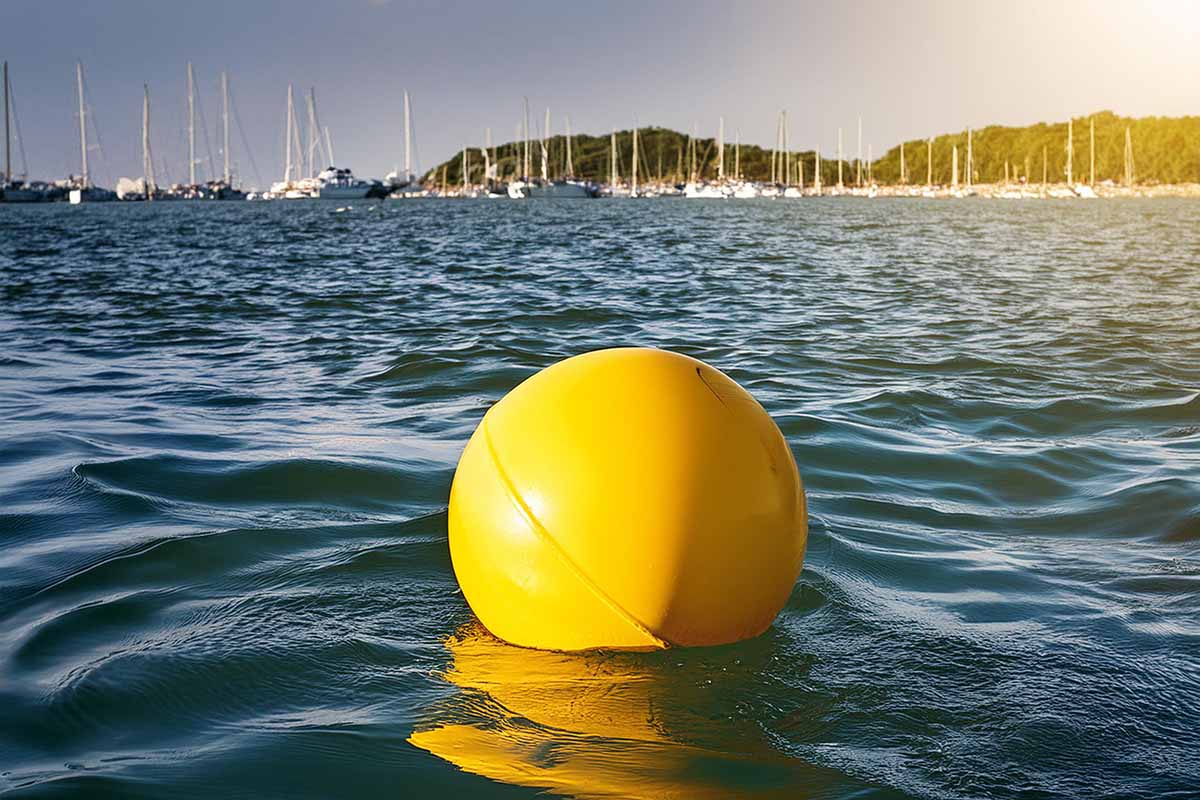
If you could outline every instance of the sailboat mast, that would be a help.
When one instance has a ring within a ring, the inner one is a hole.
[[[792,177],[791,168],[790,140],[789,129],[788,113],[785,109],[782,113],[782,122],[781,129],[783,153],[784,177],[783,183],[790,186]]]
[[[638,178],[638,131],[636,123],[633,130],[632,153],[631,180],[631,196],[637,196]]]
[[[566,151],[566,169],[567,177],[573,177],[574,173],[573,167],[571,143],[571,132],[569,115],[565,119]]]
[[[492,183],[491,164],[495,161],[494,152],[489,153],[492,149],[492,129],[489,127],[485,127],[485,145],[483,150],[483,154],[485,158],[484,179],[484,183],[490,187]]]
[[[735,179],[740,180],[741,178],[740,163],[740,129],[735,131],[735,154],[734,171]]]
[[[411,146],[411,119],[410,98],[407,89],[404,93],[404,121],[405,129],[404,133],[405,149],[404,154],[405,174],[404,179],[407,183],[413,176],[411,158],[412,153]]]
[[[821,158],[818,145],[818,147],[814,150],[815,157],[814,178],[814,188],[817,194],[821,195],[822,185]]]
[[[189,185],[196,185],[195,170],[195,134],[194,95],[194,76],[192,63],[188,61],[187,68],[188,98],[188,155]]]
[[[550,125],[550,110],[547,106],[545,114],[545,123],[542,131],[541,146],[541,175],[544,182],[549,182],[548,165],[548,141]]]
[[[968,189],[972,187],[973,181],[974,166],[973,159],[973,144],[972,129],[968,127],[967,136],[966,177],[966,184]]]
[[[927,140],[927,188],[932,188],[932,149],[933,139],[932,137]]]
[[[155,189],[155,183],[152,152],[151,152],[149,127],[150,121],[150,102],[148,86],[144,84],[143,123],[142,127],[143,173],[147,201],[152,200]]]
[[[904,143],[900,142],[900,184],[907,184],[907,177],[905,159]]]
[[[857,137],[856,175],[856,185],[860,187],[863,185],[862,178],[863,153],[862,150],[862,118],[860,114],[858,118]]]
[[[307,138],[307,173],[308,177],[315,177],[316,173],[314,166],[314,157],[317,146],[316,114],[315,109],[315,89],[310,86],[310,91],[307,97],[307,111],[308,115]]]
[[[610,147],[610,192],[615,192],[617,179],[617,162],[616,139],[615,127],[611,132]]]
[[[229,147],[229,106],[228,83],[227,73],[222,71],[223,129],[223,180],[226,185],[231,185],[231,177]]]
[[[5,162],[4,183],[11,182],[11,145],[10,122],[10,89],[8,69],[8,63],[6,60],[3,64],[4,119],[5,135]]]
[[[530,149],[529,101],[528,103],[528,97],[524,97],[524,120],[523,124],[524,142],[524,149],[522,178],[527,181],[531,170]]]
[[[491,127],[485,129],[486,137],[485,147],[480,150],[484,160],[483,174],[483,178],[481,182],[481,186],[490,196],[492,184],[492,161],[490,152],[491,146]]]
[[[771,165],[771,179],[770,181],[772,185],[778,183],[778,158],[780,146],[780,138],[781,140],[780,130],[782,122],[781,116],[777,116],[776,139],[772,150]]]
[[[724,128],[724,119],[722,115],[719,119],[718,144],[718,181],[724,181],[725,177],[725,151]]]
[[[1125,185],[1130,188],[1133,184],[1134,174],[1133,151],[1130,126],[1127,126],[1125,133],[1125,150],[1124,157]]]
[[[293,85],[289,83],[287,95],[287,122],[285,136],[285,175],[284,179],[285,183],[289,183],[292,179],[292,133],[294,122],[294,112]]]
[[[86,124],[83,88],[83,75],[81,62],[77,62],[77,79],[78,109],[80,124],[80,129],[82,180],[82,188],[86,188],[89,184],[89,177],[86,132]]]

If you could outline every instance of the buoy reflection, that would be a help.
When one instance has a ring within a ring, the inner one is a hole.
[[[735,726],[722,719],[702,717],[706,699],[694,680],[678,676],[671,654],[559,653],[513,647],[491,636],[477,623],[470,623],[445,642],[452,659],[443,677],[464,691],[441,708],[431,711],[429,720],[410,736],[409,742],[467,771],[498,781],[583,798],[815,797],[855,787],[844,775],[777,753],[760,735],[747,737],[746,724]]]

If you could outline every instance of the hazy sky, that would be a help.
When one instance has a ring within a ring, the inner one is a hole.
[[[427,168],[469,143],[480,144],[487,125],[498,143],[512,138],[527,94],[538,120],[550,105],[556,132],[567,114],[574,130],[600,134],[638,122],[715,135],[718,116],[725,115],[728,138],[739,128],[743,141],[771,145],[779,108],[790,110],[792,146],[835,152],[838,126],[844,127],[847,155],[853,155],[858,114],[876,156],[901,140],[991,123],[1026,124],[1107,109],[1130,115],[1200,114],[1200,0],[1053,2],[654,2],[413,2],[409,0],[0,0],[0,57],[8,59],[31,176],[55,178],[80,168],[74,93],[74,61],[82,60],[104,152],[92,152],[95,178],[110,185],[118,175],[140,176],[141,88],[150,84],[156,162],[165,161],[175,181],[185,174],[185,63],[193,60],[218,171],[219,71],[227,69],[250,148],[265,183],[281,178],[286,85],[316,89],[320,119],[332,132],[336,159],[364,176],[380,177],[402,160],[402,91],[412,92],[420,167]],[[238,170],[251,185],[256,177],[235,129],[232,151]],[[200,158],[208,157],[198,134]]]

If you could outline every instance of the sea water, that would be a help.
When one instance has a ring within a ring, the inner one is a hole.
[[[698,797],[1147,798],[1200,793],[1200,203],[1170,200],[1028,202],[840,199],[791,201],[473,201],[0,206],[0,792],[13,796],[230,797]],[[621,345],[666,347],[707,361],[747,387],[772,414],[792,448],[808,491],[811,531],[803,573],[776,624],[756,640],[712,649],[561,655],[498,643],[477,624],[456,585],[446,543],[446,501],[458,454],[488,406],[537,369],[590,349]]]

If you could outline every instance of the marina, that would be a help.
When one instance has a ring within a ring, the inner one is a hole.
[[[1097,174],[1095,117],[1087,117],[1089,169],[1085,177],[1076,173],[1074,119],[1067,120],[1060,161],[1051,173],[1049,147],[1042,148],[1040,175],[1029,156],[1002,160],[1003,173],[989,180],[976,161],[975,132],[968,127],[963,134],[960,178],[960,149],[952,135],[937,136],[942,163],[935,157],[933,137],[927,140],[922,164],[906,153],[903,142],[877,160],[863,157],[863,120],[858,117],[856,158],[847,159],[842,151],[843,131],[838,127],[836,159],[791,148],[788,111],[778,113],[774,147],[767,149],[742,145],[739,130],[732,145],[725,140],[725,117],[717,119],[717,135],[711,139],[677,133],[659,128],[612,129],[606,157],[592,158],[579,170],[572,152],[578,138],[587,141],[593,154],[606,137],[573,136],[567,116],[563,135],[552,135],[552,113],[547,107],[543,122],[531,130],[529,100],[524,99],[519,139],[493,146],[489,126],[483,147],[463,147],[458,156],[421,174],[413,158],[413,117],[409,91],[402,92],[404,123],[404,164],[381,179],[361,178],[335,161],[331,128],[321,125],[314,87],[303,94],[304,114],[298,112],[293,85],[287,85],[283,178],[267,187],[249,187],[232,169],[230,125],[236,119],[227,72],[220,75],[220,172],[200,181],[196,167],[213,161],[200,158],[197,148],[198,95],[192,63],[186,64],[186,182],[163,186],[157,181],[151,131],[149,86],[143,86],[142,131],[143,176],[119,179],[114,190],[95,185],[89,170],[91,116],[81,62],[75,68],[80,173],[58,181],[29,180],[27,166],[13,174],[13,146],[23,155],[7,62],[4,66],[5,172],[0,187],[1,202],[216,200],[512,199],[671,198],[712,200],[797,199],[827,197],[1030,200],[1141,197],[1200,197],[1200,161],[1192,181],[1136,180],[1135,149],[1130,127],[1123,128],[1121,169],[1106,177]],[[676,169],[664,171],[663,135],[669,135],[678,151]],[[647,137],[658,140],[656,171],[638,144]],[[1186,118],[1196,138],[1200,142],[1200,118]],[[890,181],[881,178],[899,159]],[[201,139],[208,142],[208,130],[201,124]]]

